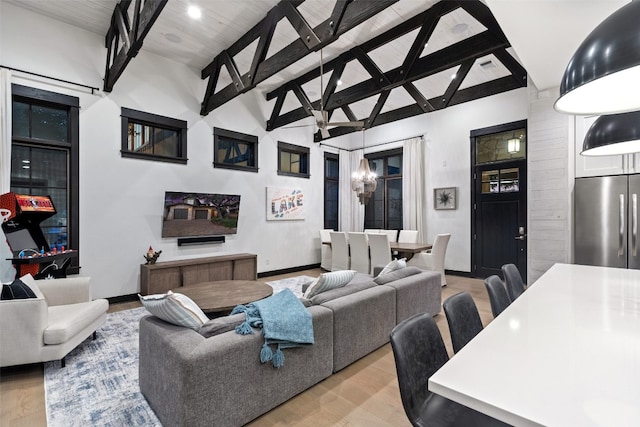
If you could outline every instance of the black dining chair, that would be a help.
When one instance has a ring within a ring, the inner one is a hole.
[[[448,355],[439,330],[434,319],[427,313],[421,313],[404,320],[393,329],[390,335],[390,339],[395,361],[401,398],[406,415],[413,426],[420,427],[436,426],[441,427],[451,427],[455,426],[470,427],[507,426],[507,424],[436,394],[428,391],[428,379],[441,367],[448,361]]]
[[[506,289],[500,277],[496,275],[493,275],[485,279],[484,283],[487,290],[492,312],[495,319],[511,302]]]
[[[512,302],[514,301],[524,292],[526,288],[521,275],[517,267],[513,264],[506,264],[502,266],[502,270],[508,294]]]
[[[447,320],[449,326],[453,350],[455,354],[460,350],[484,328],[476,306],[471,296],[468,292],[461,292],[447,298],[443,303],[443,307]]]

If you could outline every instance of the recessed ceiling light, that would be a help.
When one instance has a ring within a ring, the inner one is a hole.
[[[457,73],[453,73],[455,74],[451,75],[451,80],[455,79],[457,77]]]
[[[164,36],[167,40],[173,43],[181,43],[182,41],[181,37],[179,35],[172,33],[168,33],[164,34]]]
[[[340,84],[341,86],[343,82],[342,81],[342,80],[339,79],[337,82],[338,87]]]
[[[455,34],[459,34],[463,33],[468,30],[468,25],[465,23],[459,23],[452,27],[451,32]]]
[[[198,6],[192,5],[190,7],[189,5],[187,12],[190,17],[194,19],[199,19],[201,16],[201,10]]]

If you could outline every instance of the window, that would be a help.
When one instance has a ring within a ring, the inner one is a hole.
[[[38,195],[49,195],[54,203],[57,213],[40,224],[49,246],[63,246],[73,249],[79,249],[79,195],[78,188],[79,166],[79,98],[24,86],[12,84],[12,114],[11,191],[19,194]],[[77,273],[79,269],[77,257],[68,270],[69,274]]]
[[[187,122],[171,118],[129,109],[123,107],[121,112],[122,124],[122,142],[121,153],[122,157],[140,158],[144,159],[187,164]]]
[[[278,141],[278,175],[295,176],[309,178],[309,148],[290,144]]]
[[[324,153],[324,228],[329,229],[338,230],[338,211],[339,189],[339,158],[337,154],[329,153]]]
[[[402,149],[397,149],[378,153],[374,153],[366,156],[369,161],[371,170],[377,174],[378,178],[378,184],[376,190],[368,203],[365,207],[365,221],[364,228],[397,230],[403,228],[402,221]]]
[[[254,136],[218,128],[214,128],[214,167],[241,170],[254,172],[258,172],[258,162],[257,153],[258,137]]]
[[[476,137],[476,165],[515,160],[526,158],[526,138],[527,140],[526,127],[513,130]]]

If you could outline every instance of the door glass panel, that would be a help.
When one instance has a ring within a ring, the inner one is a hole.
[[[482,186],[481,193],[495,193],[499,192],[499,170],[491,170],[487,171],[482,171]]]
[[[13,136],[20,137],[29,137],[29,104],[15,101],[13,103],[12,116]]]
[[[522,128],[516,130],[476,137],[476,165],[502,161],[506,161],[526,158],[526,129]]]
[[[504,169],[500,170],[500,192],[519,192],[519,168],[511,168],[509,169]]]

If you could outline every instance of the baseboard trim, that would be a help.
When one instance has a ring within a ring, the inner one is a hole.
[[[110,305],[113,304],[123,303],[128,302],[137,301],[139,300],[138,295],[139,294],[127,294],[129,295],[124,295],[106,298]]]
[[[294,267],[283,269],[264,272],[258,273],[258,278],[268,277],[273,276],[292,273],[316,268],[320,268],[320,264],[319,263],[313,264],[302,266]]]

